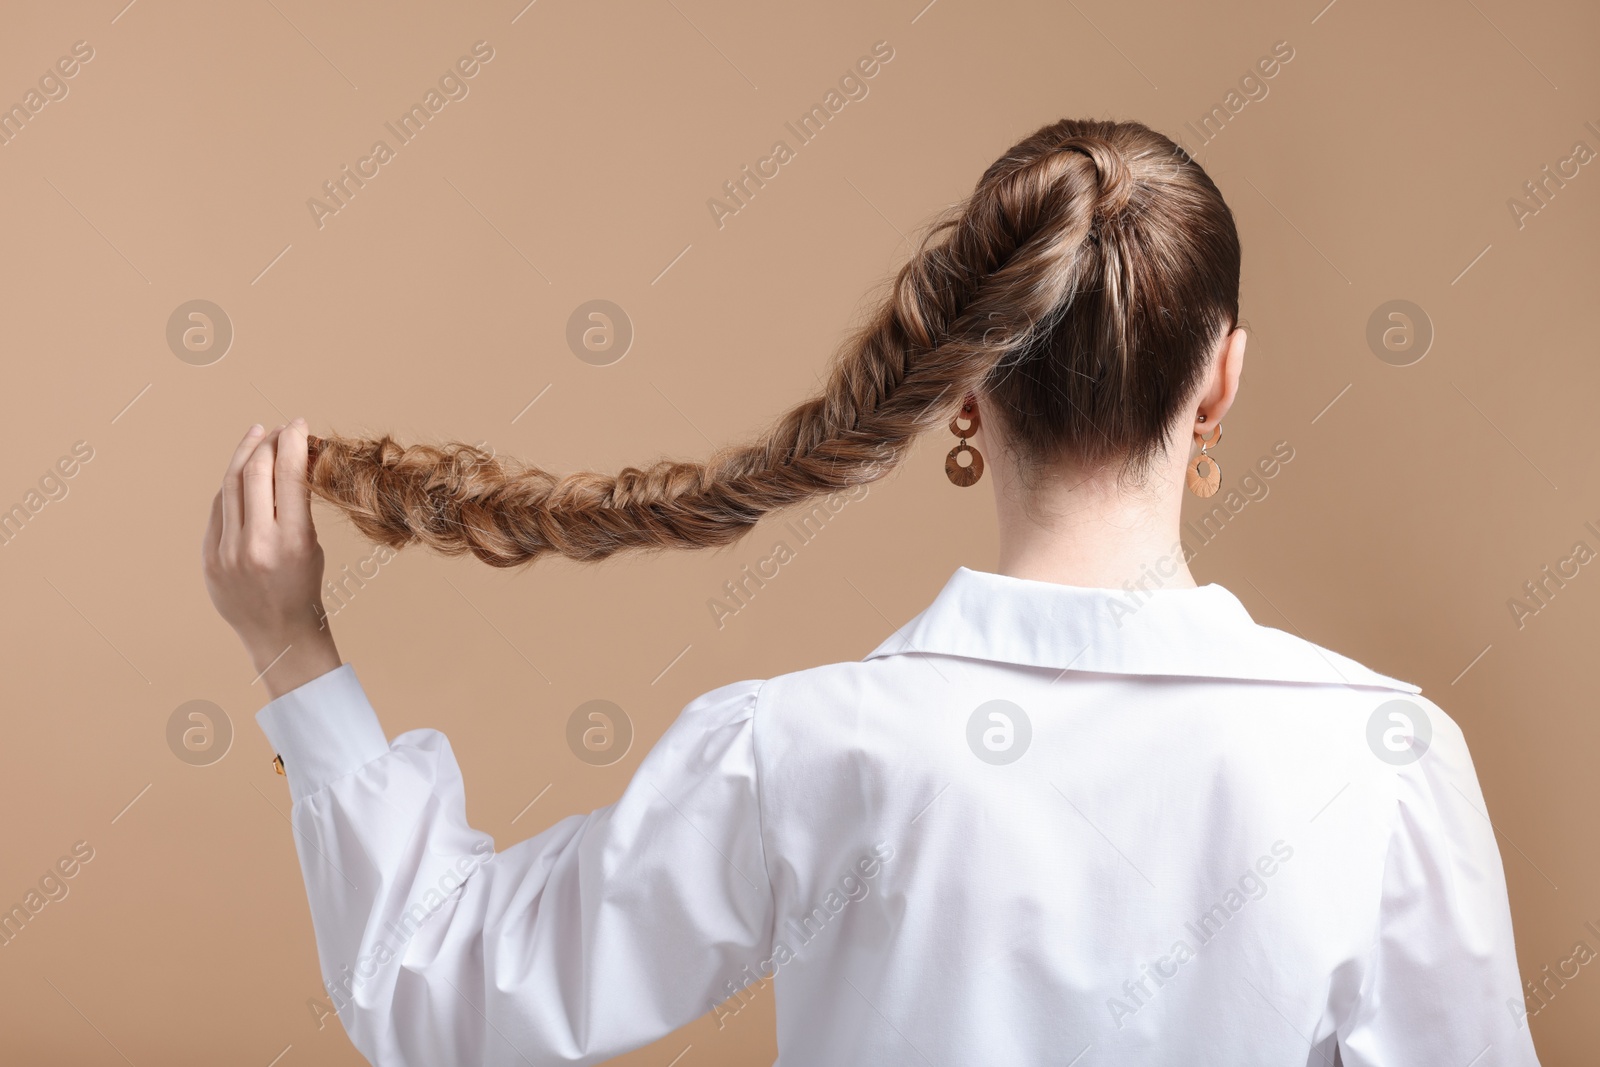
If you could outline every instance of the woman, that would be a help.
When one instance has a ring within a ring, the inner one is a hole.
[[[710,1010],[723,1015],[774,978],[782,1064],[1311,1064],[1533,1065],[1499,852],[1461,730],[1415,687],[1252,619],[1226,588],[1194,583],[1177,536],[1183,487],[1211,495],[1221,474],[1210,453],[1237,393],[1246,337],[1238,325],[1239,246],[1231,213],[1203,169],[1169,140],[1137,123],[1060,121],[1010,149],[902,268],[890,298],[840,354],[822,395],[792,409],[763,440],[695,462],[559,477],[462,447],[308,437],[304,421],[247,435],[230,462],[205,538],[205,573],[216,607],[242,638],[273,698],[257,718],[282,760],[327,988],[355,1045],[376,1064],[595,1062],[650,1041]],[[885,476],[920,432],[948,424],[958,437],[945,470],[962,487],[990,472],[1000,519],[997,571],[958,569],[927,609],[862,660],[723,686],[692,700],[646,758],[619,801],[502,850],[465,822],[463,783],[445,737],[422,729],[389,740],[319,617],[322,558],[309,517],[310,492],[339,507],[367,537],[517,566],[548,552],[591,561],[624,549],[729,544],[771,511]]]

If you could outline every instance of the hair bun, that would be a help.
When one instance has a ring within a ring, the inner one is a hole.
[[[1114,216],[1126,208],[1132,197],[1134,182],[1122,151],[1105,139],[1089,136],[1080,136],[1069,139],[1060,146],[1062,150],[1074,151],[1088,157],[1095,166],[1099,193],[1093,213],[1098,217]]]
[[[1120,150],[1108,144],[1101,144],[1100,150],[1091,154],[1097,169],[1100,195],[1096,205],[1096,214],[1103,216],[1114,216],[1121,213],[1131,200],[1134,183],[1125,159]]]

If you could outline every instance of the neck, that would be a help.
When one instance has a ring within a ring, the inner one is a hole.
[[[1182,468],[1152,470],[1148,485],[1135,491],[1117,486],[1115,476],[1062,475],[1025,491],[1011,470],[996,472],[995,489],[999,534],[998,573],[1020,578],[1093,588],[1124,589],[1129,582],[1138,589],[1193,588],[1196,583],[1186,563],[1180,543]]]

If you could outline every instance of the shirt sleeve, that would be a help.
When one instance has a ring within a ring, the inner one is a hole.
[[[595,1063],[650,1042],[709,1011],[739,987],[747,967],[771,956],[773,907],[761,837],[753,731],[760,681],[736,682],[691,701],[648,754],[616,804],[564,819],[531,838],[496,853],[491,836],[467,825],[462,777],[446,736],[432,729],[412,730],[388,742],[351,666],[347,664],[271,701],[257,719],[283,760],[294,805],[291,818],[327,990],[353,1043],[373,1064],[427,1067],[443,1064]]]
[[[1440,1064],[1480,1067],[1537,1067],[1538,1062],[1526,1020],[1504,873],[1495,834],[1464,737],[1458,725],[1432,702],[1414,695],[1408,699],[1423,709],[1426,726],[1416,728],[1418,757],[1395,771],[1396,806],[1384,873],[1375,942],[1361,971],[1359,991],[1339,1037],[1344,1067],[1405,1067]]]

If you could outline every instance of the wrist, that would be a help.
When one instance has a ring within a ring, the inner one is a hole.
[[[342,661],[330,631],[323,629],[311,629],[276,639],[251,642],[248,647],[257,678],[270,699],[274,699],[342,665]]]

